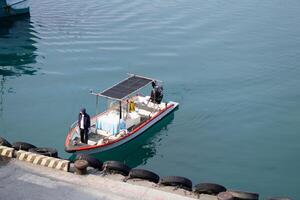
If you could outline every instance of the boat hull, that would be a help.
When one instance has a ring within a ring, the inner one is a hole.
[[[29,15],[30,11],[29,4],[29,0],[7,0],[5,4],[3,2],[5,1],[1,0],[2,2],[0,6],[0,18],[10,17],[14,16],[25,15]],[[13,6],[6,7],[6,5],[11,5]],[[14,4],[18,2],[22,2],[17,4]]]
[[[144,125],[138,128],[138,129],[136,132],[125,138],[116,142],[106,146],[101,146],[97,147],[87,150],[74,151],[73,153],[76,154],[91,154],[98,153],[110,150],[117,147],[122,145],[132,140],[142,134],[152,126],[169,114],[173,112],[178,106],[179,104],[175,102],[169,102],[174,106],[169,107],[169,108],[162,112],[154,118]]]

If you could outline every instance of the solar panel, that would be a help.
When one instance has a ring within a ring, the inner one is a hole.
[[[144,77],[134,76],[129,77],[129,78],[106,90],[101,93],[99,93],[103,96],[115,99],[122,99],[130,95],[131,94],[147,85],[153,81],[154,80],[150,79]]]

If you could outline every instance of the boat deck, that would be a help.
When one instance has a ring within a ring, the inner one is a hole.
[[[91,118],[91,126],[88,138],[88,143],[86,144],[80,142],[80,136],[77,124],[73,131],[70,138],[69,147],[73,148],[80,147],[98,145],[105,144],[121,138],[125,136],[156,114],[161,110],[167,107],[167,103],[155,104],[149,101],[149,96],[145,97],[137,96],[133,98],[135,105],[135,110],[131,112],[128,112],[127,109],[123,111],[124,115],[122,119],[125,127],[120,128],[119,109],[117,105],[113,106],[105,112],[95,116]]]

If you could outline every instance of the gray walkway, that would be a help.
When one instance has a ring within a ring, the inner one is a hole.
[[[186,196],[165,191],[147,186],[147,184],[138,184],[125,183],[117,179],[119,177],[103,177],[99,175],[92,175],[80,176],[47,168],[12,160],[8,164],[0,166],[0,199],[3,200],[49,200],[47,199],[64,200],[68,199],[77,200],[108,200],[112,199],[117,200],[138,199],[149,200],[147,199],[158,200],[179,199],[183,200],[194,199]],[[214,200],[217,198],[210,196],[200,196],[200,200]]]

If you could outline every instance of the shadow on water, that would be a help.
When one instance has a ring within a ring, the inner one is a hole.
[[[174,112],[172,112],[150,128],[141,135],[127,143],[120,146],[111,150],[110,150],[96,154],[93,154],[93,157],[97,158],[102,161],[113,160],[121,161],[125,163],[132,168],[136,167],[140,165],[144,165],[147,163],[148,159],[156,155],[156,149],[160,144],[161,139],[162,140],[163,136],[167,135],[168,125],[170,125],[174,119]],[[74,154],[73,156],[69,159],[74,159]]]
[[[35,75],[38,70],[33,67],[29,65],[36,63],[36,58],[37,56],[35,52],[38,49],[33,45],[37,42],[34,40],[36,37],[34,33],[32,24],[29,16],[20,16],[18,17],[10,18],[0,21],[0,112],[4,111],[3,110],[3,97],[6,92],[10,92],[12,90],[10,88],[6,88],[5,84],[8,77],[17,77],[23,75]]]

